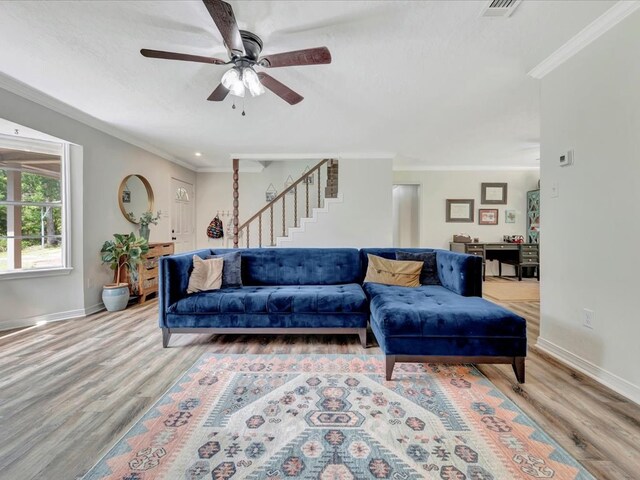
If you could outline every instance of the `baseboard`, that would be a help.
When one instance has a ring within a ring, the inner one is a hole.
[[[21,319],[2,321],[0,321],[0,330],[9,330],[19,328],[29,327],[46,323],[87,317],[85,316],[99,312],[105,308],[101,302],[97,304],[84,309],[76,309],[67,311],[41,315]]]
[[[561,347],[543,338],[539,337],[536,344],[536,348],[576,370],[586,375],[635,403],[640,405],[640,387],[635,385],[620,377]]]

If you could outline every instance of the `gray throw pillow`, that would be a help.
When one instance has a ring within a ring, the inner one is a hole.
[[[223,258],[222,284],[222,288],[237,287],[242,287],[241,268],[241,256],[240,252],[233,252],[225,254],[208,256],[207,258]]]
[[[422,261],[423,265],[420,276],[420,281],[421,285],[441,285],[438,273],[436,258],[436,252],[422,252],[418,253],[397,251],[396,254],[396,260],[415,261]]]

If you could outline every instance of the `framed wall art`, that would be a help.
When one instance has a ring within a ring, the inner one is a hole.
[[[479,225],[498,225],[498,209],[479,209]]]
[[[496,205],[507,205],[507,183],[481,183],[481,204]]]
[[[474,223],[474,199],[446,199],[446,223]]]
[[[516,210],[505,210],[505,223],[516,223]]]

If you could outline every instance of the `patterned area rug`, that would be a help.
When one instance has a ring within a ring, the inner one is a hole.
[[[206,354],[193,366],[84,478],[87,479],[149,480],[154,479],[220,480],[233,479],[270,480],[301,479],[338,480],[361,479],[417,479],[474,480],[551,478],[556,479],[593,479],[583,468],[472,366],[397,364],[393,382],[384,381],[382,357],[345,355],[220,355]]]

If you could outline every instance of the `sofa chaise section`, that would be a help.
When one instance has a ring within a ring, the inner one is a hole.
[[[524,383],[524,361],[527,347],[525,319],[502,307],[481,298],[482,272],[481,258],[442,250],[414,249],[401,249],[405,251],[421,252],[434,251],[441,285],[431,285],[414,288],[399,287],[365,282],[364,288],[370,303],[370,321],[372,330],[386,358],[386,377],[390,381],[395,362],[470,363],[504,363],[511,364],[519,382]],[[396,249],[363,249],[361,253],[361,262],[366,270],[366,255],[369,253],[387,258],[395,258]]]

